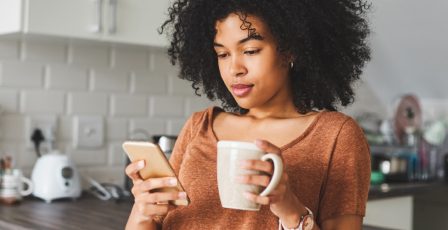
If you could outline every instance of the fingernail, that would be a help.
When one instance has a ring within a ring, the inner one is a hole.
[[[184,192],[180,192],[178,195],[179,198],[182,199],[186,199],[186,193]]]
[[[140,160],[137,165],[138,170],[139,169],[143,169],[145,165],[145,164],[144,160]]]
[[[174,178],[169,180],[169,184],[173,186],[177,185],[177,179]]]

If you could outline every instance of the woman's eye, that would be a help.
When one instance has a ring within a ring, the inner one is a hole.
[[[254,55],[260,52],[260,49],[255,49],[257,50],[250,50],[244,51],[244,53],[250,55]]]
[[[227,54],[225,53],[218,53],[217,56],[219,59],[227,57]]]

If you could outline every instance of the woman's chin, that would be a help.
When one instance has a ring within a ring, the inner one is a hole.
[[[258,104],[253,103],[253,101],[243,100],[236,100],[237,103],[240,108],[249,110],[250,109],[258,106],[256,105]]]

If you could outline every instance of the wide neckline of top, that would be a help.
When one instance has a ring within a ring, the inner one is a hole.
[[[319,111],[318,113],[311,123],[300,135],[288,143],[279,148],[283,151],[287,149],[296,144],[305,138],[314,128],[317,124],[322,115],[328,111],[324,110],[323,111]],[[216,112],[225,112],[222,108],[215,106],[214,107],[210,107],[208,113],[209,114],[208,121],[208,129],[212,136],[216,146],[217,142],[220,141],[217,136],[213,128],[213,123],[215,116]]]

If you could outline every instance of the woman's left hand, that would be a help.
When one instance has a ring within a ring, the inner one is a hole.
[[[301,211],[304,206],[290,189],[288,181],[288,176],[284,169],[284,171],[280,181],[276,188],[267,196],[261,196],[248,192],[244,194],[246,198],[254,202],[264,205],[269,205],[272,212],[282,220],[290,219],[296,216],[300,216]],[[266,187],[270,182],[271,176],[273,173],[273,164],[267,161],[255,160],[249,160],[242,162],[241,167],[245,169],[260,171],[264,174],[252,175],[242,175],[237,178],[240,183],[255,185]],[[256,140],[255,142],[257,146],[265,152],[277,154],[281,157],[281,149],[267,141],[261,140]]]

